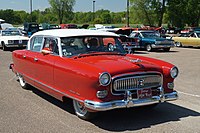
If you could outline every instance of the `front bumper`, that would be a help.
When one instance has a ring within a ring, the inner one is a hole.
[[[168,101],[174,100],[178,99],[178,93],[175,91],[171,92],[173,93],[169,93],[163,94],[159,96],[154,96],[150,98],[146,99],[127,99],[129,98],[122,100],[118,100],[107,102],[97,102],[89,100],[85,100],[84,103],[86,108],[96,111],[103,111],[110,110],[118,108],[125,108],[141,106],[149,105],[158,103]]]
[[[16,47],[14,48],[21,47],[26,47],[28,45],[24,44],[7,44],[4,46],[9,47],[14,47],[12,48]]]
[[[154,44],[150,46],[153,48],[170,48],[175,46],[173,45],[166,45],[160,44],[156,45],[158,44]]]

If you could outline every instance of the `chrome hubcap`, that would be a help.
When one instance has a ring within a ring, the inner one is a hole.
[[[79,102],[78,102],[74,100],[73,99],[74,108],[77,114],[81,116],[85,116],[87,113],[87,111],[84,105]]]
[[[24,80],[22,75],[18,74],[18,78],[21,86],[25,86],[26,84],[26,82]]]

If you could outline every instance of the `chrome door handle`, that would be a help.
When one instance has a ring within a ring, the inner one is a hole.
[[[26,57],[24,54],[23,56],[24,60]]]
[[[34,58],[34,61],[37,62],[39,60],[36,58]]]

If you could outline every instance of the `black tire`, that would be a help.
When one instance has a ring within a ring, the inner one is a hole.
[[[8,49],[4,43],[3,41],[2,43],[2,47],[3,51],[7,51]]]
[[[75,100],[73,100],[73,105],[75,113],[78,117],[84,120],[89,120],[93,119],[96,115],[97,114],[93,112],[89,112],[82,103],[79,102]]]
[[[17,74],[17,75],[20,85],[23,89],[28,89],[30,86],[24,79],[22,75],[18,73]]]
[[[170,48],[163,48],[163,51],[168,52],[170,51]]]
[[[150,44],[149,43],[146,47],[146,50],[149,52],[153,51],[152,50],[152,48]]]

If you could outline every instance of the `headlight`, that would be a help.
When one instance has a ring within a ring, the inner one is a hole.
[[[15,42],[12,40],[8,40],[9,45],[10,44],[13,44]]]
[[[109,85],[111,81],[111,77],[109,73],[105,72],[103,73],[99,76],[99,79],[100,85],[105,86]]]
[[[177,67],[173,67],[170,71],[170,74],[172,78],[176,78],[177,77],[179,72]]]

